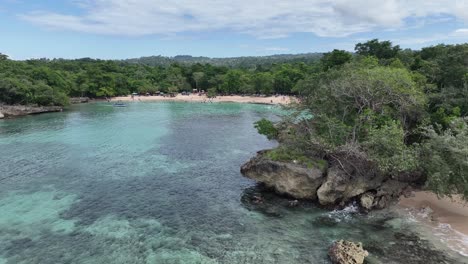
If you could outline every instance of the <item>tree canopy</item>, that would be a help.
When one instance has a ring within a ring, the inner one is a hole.
[[[178,92],[183,91],[190,92],[194,89],[214,91],[218,94],[291,94],[296,83],[315,68],[315,62],[307,64],[300,62],[265,65],[252,65],[248,68],[232,68],[196,63],[188,65],[174,63],[164,67],[160,66],[151,66],[120,61],[96,60],[87,58],[74,60],[55,59],[51,60],[45,59],[21,61],[9,60],[5,54],[0,57],[0,90],[0,101],[9,104],[23,104],[62,105],[67,103],[67,97],[76,97],[81,96],[92,97],[104,97],[124,95],[135,92],[141,94],[161,92]],[[48,96],[39,95],[47,90]],[[45,89],[46,85],[51,89]]]
[[[362,160],[363,168],[370,162],[383,174],[394,176],[403,175],[422,175],[426,177],[426,187],[441,196],[457,194],[461,194],[468,200],[468,126],[467,111],[468,89],[468,44],[454,45],[441,45],[425,48],[419,51],[403,50],[388,41],[371,40],[356,45],[357,55],[351,56],[343,51],[335,50],[324,55],[320,62],[319,70],[308,72],[297,82],[293,90],[300,95],[301,101],[294,109],[294,114],[276,125],[263,121],[255,123],[259,132],[271,138],[277,138],[281,141],[282,149],[291,149],[303,155],[340,161],[353,160],[355,169],[361,165],[355,161]],[[310,118],[298,118],[309,112]]]

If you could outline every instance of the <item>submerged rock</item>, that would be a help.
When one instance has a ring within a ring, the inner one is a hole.
[[[333,264],[360,264],[364,263],[364,259],[370,254],[365,250],[364,250],[361,243],[355,243],[348,241],[340,240],[333,243],[329,250],[328,254]]]
[[[291,200],[293,201],[289,201],[288,205],[290,206],[288,207],[297,207],[299,205],[299,201],[297,200]]]
[[[317,189],[320,187],[324,180],[325,170],[319,167],[309,168],[305,165],[297,164],[293,162],[285,162],[275,161],[270,159],[264,155],[265,151],[262,151],[258,153],[259,154],[241,167],[241,173],[247,177],[263,183],[268,187],[273,188],[277,192],[281,194],[286,194],[298,199],[309,199],[313,200],[317,199]]]
[[[329,215],[321,215],[314,219],[312,222],[313,225],[320,228],[327,227],[334,227],[338,225],[339,224],[339,220]]]

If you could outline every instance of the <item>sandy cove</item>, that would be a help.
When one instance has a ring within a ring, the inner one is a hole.
[[[439,199],[435,194],[428,192],[421,191],[413,193],[412,197],[404,198],[400,198],[399,207],[405,210],[417,221],[429,228],[430,232],[439,238],[442,242],[452,249],[465,256],[468,256],[468,202],[462,200],[460,196],[448,197]]]
[[[245,103],[268,104],[283,104],[285,105],[291,102],[297,100],[293,97],[286,96],[282,96],[274,97],[276,96],[264,97],[242,96],[237,95],[231,96],[218,96],[215,98],[209,99],[204,95],[201,96],[197,95],[183,95],[179,94],[174,97],[152,96],[135,96],[133,100],[130,96],[114,97],[111,101],[170,101],[193,102],[228,102]]]
[[[450,225],[448,232],[449,239],[446,239],[446,243],[453,249],[464,255],[468,254],[468,219],[468,203],[463,201],[460,197],[446,198],[439,199],[435,194],[429,192],[419,191],[414,193],[411,197],[406,198],[402,197],[399,203],[399,207],[409,211],[420,222],[435,231],[439,232],[441,226]],[[179,94],[175,97],[151,96],[135,96],[133,100],[130,96],[118,97],[112,98],[112,101],[170,101],[193,102],[208,102],[206,101],[219,102],[255,103],[262,104],[287,104],[297,101],[297,98],[286,96],[271,97],[233,96],[218,96],[212,99],[208,99],[205,95],[201,96],[195,95],[183,95]]]
[[[405,198],[401,198],[399,205],[405,208],[414,208],[419,210],[430,207],[432,216],[437,222],[441,223],[450,224],[452,228],[468,236],[468,203],[461,200],[461,198],[456,196],[451,199],[447,197],[439,199],[434,193],[422,192],[415,192],[413,197]]]

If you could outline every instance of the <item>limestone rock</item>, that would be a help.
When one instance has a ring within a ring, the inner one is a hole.
[[[57,106],[43,106],[23,105],[0,105],[0,111],[4,117],[25,116],[23,115],[37,114],[51,112],[58,112],[63,111],[63,107]]]
[[[340,203],[345,203],[354,197],[358,196],[370,190],[378,188],[383,181],[383,177],[379,175],[376,175],[372,177],[368,176],[356,176],[346,172],[337,166],[333,166],[328,170],[328,174],[326,180],[318,190],[317,193],[320,204],[325,205],[332,205]]]
[[[330,258],[333,264],[360,264],[364,263],[364,259],[370,254],[365,250],[364,250],[361,243],[355,243],[347,241],[341,240],[333,243],[328,252]]]
[[[71,97],[73,98],[69,98],[70,103],[73,104],[88,103],[90,99],[87,97]]]
[[[374,200],[374,195],[372,193],[368,192],[362,195],[361,194],[360,200],[360,204],[364,209],[368,210],[372,209],[373,204]]]
[[[387,207],[387,206],[389,202],[389,200],[387,196],[382,196],[378,201],[375,207],[379,209],[383,209],[383,208]]]
[[[256,157],[255,157],[241,167],[241,172],[244,176],[263,183],[268,187],[273,188],[277,193],[288,195],[298,199],[306,199],[317,200],[317,190],[323,182],[324,180],[325,169],[317,168],[308,168],[304,165],[287,162],[274,161],[265,156],[265,151],[259,151]]]
[[[292,162],[282,162],[269,159],[266,151],[260,151],[255,157],[241,167],[241,173],[247,177],[263,183],[277,192],[291,196],[297,199],[305,199],[318,200],[321,205],[330,206],[344,206],[353,201],[357,200],[362,207],[367,210],[384,208],[396,201],[399,196],[410,190],[411,175],[399,175],[405,181],[400,181],[383,172],[370,160],[365,157],[342,154],[336,157],[327,157],[326,164],[330,166],[326,168],[318,166],[311,168]]]

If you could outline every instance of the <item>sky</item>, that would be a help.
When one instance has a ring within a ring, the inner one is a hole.
[[[372,39],[389,40],[403,48],[415,49],[440,43],[451,44],[468,42],[468,0],[281,0],[83,0],[0,0],[0,52],[18,60],[33,58],[79,58],[86,57],[106,59],[121,59],[155,55],[171,56],[182,55],[217,57],[253,56],[318,52],[326,52],[335,49],[354,50],[354,44]]]

